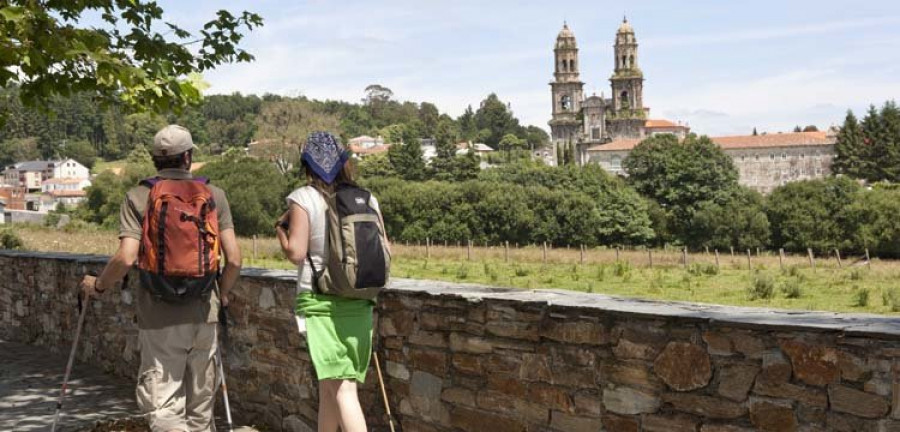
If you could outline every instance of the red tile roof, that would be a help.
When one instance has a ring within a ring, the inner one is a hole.
[[[646,128],[677,128],[681,126],[668,120],[660,119],[647,119],[644,126]]]
[[[51,196],[55,198],[76,197],[85,197],[87,192],[82,190],[54,190],[52,191],[46,192]]]
[[[824,131],[814,132],[780,133],[774,134],[739,136],[709,137],[712,141],[724,150],[762,148],[771,148],[797,146],[818,146],[834,144],[835,140]],[[643,139],[618,139],[608,143],[596,145],[586,149],[590,152],[599,151],[627,151],[632,149],[640,143]]]

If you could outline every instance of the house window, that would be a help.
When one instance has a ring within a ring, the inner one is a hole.
[[[783,152],[782,154],[782,158],[783,160],[786,159],[787,156],[786,152]]]
[[[622,169],[621,168],[621,160],[620,156],[613,156],[611,159],[610,165],[611,169],[616,170]]]
[[[759,161],[759,155],[757,155],[759,154],[755,155],[755,160],[758,161]]]
[[[740,159],[742,163],[743,162],[745,161],[745,157],[743,154]]]
[[[775,155],[774,153],[770,153],[770,158],[771,160],[775,160]]]

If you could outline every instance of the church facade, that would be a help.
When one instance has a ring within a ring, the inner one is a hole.
[[[638,45],[634,30],[626,18],[616,32],[614,48],[614,69],[609,79],[610,97],[594,95],[585,98],[579,69],[578,48],[574,33],[565,23],[557,37],[554,50],[554,80],[550,83],[552,102],[552,116],[549,122],[554,156],[563,148],[574,153],[576,164],[596,163],[615,175],[628,175],[622,168],[622,162],[634,147],[647,137],[659,134],[672,134],[683,140],[690,132],[688,125],[661,119],[650,119],[650,108],[645,106],[643,92],[644,76],[638,61]],[[832,129],[827,132],[807,132],[718,137],[710,137],[727,155],[731,156],[739,173],[739,183],[764,193],[791,181],[829,176],[834,152],[836,131]]]
[[[644,77],[638,62],[638,45],[632,25],[625,18],[616,33],[614,49],[614,65],[613,72],[609,79],[611,92],[609,97],[594,94],[585,98],[583,92],[584,83],[580,78],[577,41],[573,32],[565,23],[557,37],[554,50],[555,64],[554,80],[550,83],[552,100],[552,118],[549,123],[554,149],[566,147],[575,149],[576,159],[581,164],[586,163],[586,151],[589,147],[618,139],[640,139],[659,133],[671,133],[683,138],[689,131],[689,127],[664,120],[649,119],[650,109],[644,106],[643,89]]]

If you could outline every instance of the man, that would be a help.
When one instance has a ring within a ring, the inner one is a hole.
[[[210,282],[204,291],[177,304],[159,296],[161,279],[154,276],[145,278],[145,266],[148,243],[142,249],[143,223],[151,196],[151,188],[160,183],[197,189],[196,185],[179,182],[201,182],[189,173],[194,146],[189,131],[181,126],[169,125],[158,132],[154,138],[151,154],[158,173],[157,178],[129,190],[121,207],[120,220],[119,248],[98,278],[86,276],[80,285],[86,297],[99,294],[111,288],[126,275],[136,262],[141,259],[142,283],[135,294],[141,356],[141,362],[136,393],[139,407],[147,416],[153,432],[175,432],[214,431],[213,410],[216,389],[215,354],[217,347],[217,323],[219,307],[228,305],[229,293],[240,275],[241,259],[228,202],[223,191],[213,186],[198,189],[210,195],[208,209],[215,209],[218,222],[218,238],[216,242],[214,225],[197,223],[191,235],[209,239],[209,245],[218,244],[225,257],[225,266],[218,280],[218,293]],[[173,242],[185,237],[191,222],[184,231],[171,236]],[[181,211],[181,222],[199,220]],[[180,258],[167,256],[166,265]],[[213,281],[215,271],[211,271],[208,280]],[[159,223],[161,213],[157,212],[155,223]],[[169,224],[178,217],[169,216]],[[216,269],[219,264],[213,263],[209,268]],[[216,250],[212,257],[219,256]]]

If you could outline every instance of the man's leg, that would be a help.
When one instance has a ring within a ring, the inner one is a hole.
[[[186,415],[187,425],[190,432],[215,432],[213,411],[217,387],[216,374],[216,367],[214,360],[217,347],[217,324],[213,323],[192,324],[194,330],[193,345],[187,358],[188,372],[185,379],[186,405]]]
[[[185,401],[182,383],[192,338],[190,325],[178,325],[159,329],[139,330],[139,337],[141,352],[141,364],[136,392],[138,405],[147,418],[153,432],[188,431],[184,419]]]

